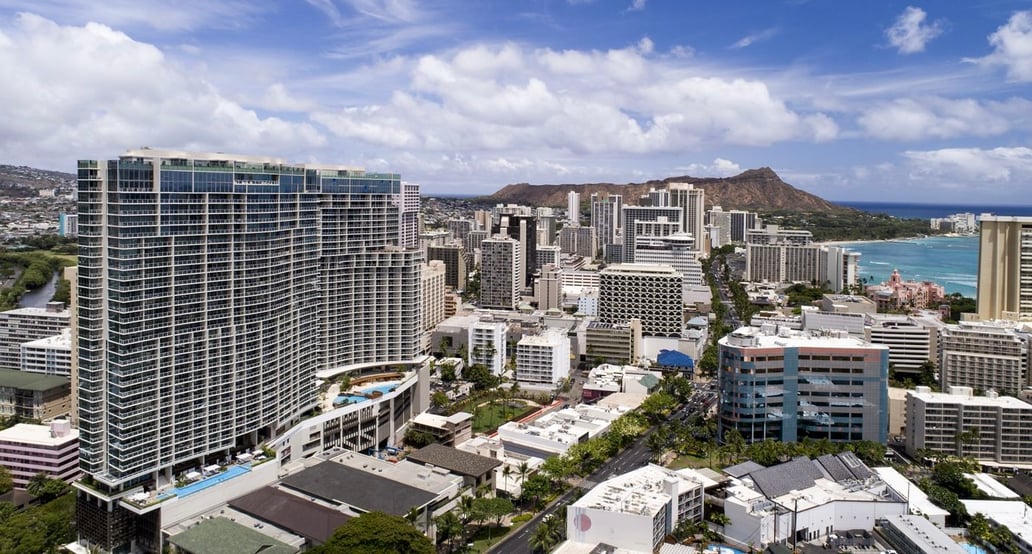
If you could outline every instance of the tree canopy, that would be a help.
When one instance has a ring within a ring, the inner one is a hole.
[[[349,520],[337,530],[325,544],[309,551],[315,554],[378,554],[400,552],[419,554],[434,554],[435,550],[432,541],[403,518],[380,512],[369,512]]]

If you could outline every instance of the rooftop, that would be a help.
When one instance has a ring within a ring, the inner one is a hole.
[[[758,328],[750,326],[741,327],[719,340],[721,345],[745,348],[784,348],[788,347],[834,349],[834,348],[853,349],[888,350],[888,346],[881,344],[873,344],[857,337],[848,335],[847,331],[825,331],[821,330],[801,331],[796,331],[783,326],[776,326],[768,324]]]
[[[203,520],[187,530],[174,536],[169,539],[172,544],[193,554],[254,554],[258,552],[265,554],[295,554],[297,549],[252,529],[243,526],[222,517],[216,517],[211,519]]]
[[[912,396],[927,403],[938,404],[963,404],[967,406],[1001,407],[1019,410],[1027,410],[1032,411],[1032,405],[1011,396],[975,396],[971,387],[950,387],[950,392],[932,392],[929,387],[917,387],[917,389],[908,392],[908,396]]]
[[[16,370],[0,370],[0,387],[12,388],[24,390],[41,391],[45,391],[64,386],[70,386],[70,379],[66,377],[52,376],[42,374],[25,372]]]
[[[717,484],[693,471],[675,471],[651,464],[629,472],[612,478],[596,486],[575,502],[574,506],[585,507],[608,511],[652,516],[669,503],[672,497],[666,492],[668,482],[679,484],[678,493],[698,487],[704,488]]]
[[[70,328],[66,328],[58,335],[46,337],[39,339],[22,343],[22,347],[33,348],[48,348],[52,349],[57,348],[70,350],[72,341]]]
[[[1032,542],[1032,514],[1024,502],[1011,500],[967,500],[961,500],[969,514],[981,513],[991,520],[1000,525],[1005,526],[1015,535],[1021,538],[1026,543]]]
[[[53,436],[50,425],[42,425],[21,423],[13,426],[7,429],[0,431],[0,441],[6,441],[24,444],[51,446],[57,446],[77,441],[79,437],[79,433],[78,429],[70,429],[62,436]]]
[[[499,460],[435,443],[433,443],[409,454],[407,459],[418,463],[440,467],[460,475],[474,477],[479,477],[489,472],[502,464]]]
[[[232,508],[279,527],[298,534],[318,543],[325,543],[336,529],[347,521],[350,517],[338,511],[317,504],[291,493],[271,487],[265,487],[229,502]]]
[[[918,547],[918,551],[927,554],[967,554],[967,550],[953,540],[942,530],[937,527],[930,521],[918,515],[890,515],[885,517],[887,523],[901,532]]]
[[[14,316],[52,317],[55,318],[70,318],[70,310],[66,308],[59,311],[56,311],[45,308],[35,307],[23,307],[2,312],[2,314]]]
[[[912,512],[922,514],[929,517],[944,518],[948,515],[947,511],[934,504],[922,490],[894,468],[890,467],[877,467],[872,469],[886,484],[907,500]]]
[[[324,461],[283,479],[282,484],[305,494],[331,502],[347,505],[361,511],[382,511],[393,515],[404,516],[414,507],[421,507],[432,501],[438,495],[358,468],[354,468],[337,462]]]

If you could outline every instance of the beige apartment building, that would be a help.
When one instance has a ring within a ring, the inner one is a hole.
[[[991,216],[985,215],[980,218],[980,241],[979,252],[977,312],[979,319],[986,320],[1002,319],[1019,320],[1032,320],[1032,217],[1002,216]]]

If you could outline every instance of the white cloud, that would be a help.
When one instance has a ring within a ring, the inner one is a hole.
[[[97,22],[116,28],[130,28],[145,27],[166,32],[179,32],[203,28],[234,29],[248,26],[256,16],[269,10],[270,6],[263,3],[243,0],[178,0],[174,3],[163,0],[105,0],[101,2],[94,0],[0,0],[0,6],[14,11],[35,13],[55,21],[80,22],[86,21]]]
[[[22,14],[1,31],[6,40],[0,45],[0,67],[4,67],[7,78],[0,82],[0,105],[5,106],[5,116],[0,119],[0,159],[49,162],[43,167],[52,167],[55,159],[71,164],[75,157],[112,156],[127,148],[144,145],[292,154],[323,145],[326,138],[309,123],[296,123],[273,117],[263,117],[231,100],[193,74],[179,70],[153,45],[137,42],[105,25],[91,23],[81,27],[62,26],[36,15]]]
[[[981,101],[973,99],[947,99],[939,97],[921,97],[900,99],[877,105],[863,112],[858,119],[858,124],[867,135],[879,139],[913,141],[931,138],[942,139],[970,136],[991,136],[1003,134],[1014,128],[1027,128],[1030,123],[1028,114],[1032,113],[1032,101],[1014,97],[1004,101]]]
[[[927,13],[919,7],[908,6],[897,18],[892,26],[886,29],[885,33],[890,45],[897,49],[900,54],[911,54],[924,51],[927,44],[943,32],[943,22],[940,20],[925,24]]]
[[[926,151],[905,151],[904,155],[911,169],[911,177],[940,182],[944,184],[965,184],[973,188],[989,188],[988,184],[1008,184],[1021,185],[1025,190],[1032,177],[1032,149],[1025,147],[999,147],[991,149],[971,148],[949,148]],[[1014,190],[1006,191],[1014,194]]]
[[[627,11],[640,11],[645,9],[647,0],[632,0],[631,4],[627,9]]]
[[[773,95],[762,81],[701,76],[663,55],[652,56],[651,41],[645,40],[623,49],[600,51],[529,49],[514,44],[468,47],[446,55],[426,55],[408,65],[408,82],[396,83],[393,96],[362,108],[324,109],[311,116],[340,137],[356,138],[375,144],[444,152],[463,151],[536,150],[546,156],[593,153],[618,155],[676,151],[714,145],[765,145],[788,140],[826,141],[837,136],[837,126],[831,118],[821,113],[798,114]]]
[[[687,175],[695,177],[724,177],[733,176],[739,174],[743,171],[739,164],[729,160],[717,157],[711,164],[697,163],[693,163],[678,169],[680,171],[684,171]]]
[[[1032,12],[1028,11],[1015,12],[1006,24],[1000,27],[987,38],[994,48],[994,52],[986,57],[965,60],[986,65],[1001,65],[1006,67],[1008,78],[1013,81],[1032,81]]]
[[[779,29],[775,28],[769,28],[759,32],[748,35],[740,39],[730,46],[731,48],[736,49],[744,48],[756,43],[766,41],[775,36],[779,33]]]

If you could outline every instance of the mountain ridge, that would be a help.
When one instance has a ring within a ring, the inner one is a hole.
[[[729,177],[694,177],[686,175],[626,184],[606,183],[550,184],[535,185],[524,183],[507,185],[485,198],[495,201],[540,206],[566,207],[567,192],[574,191],[581,193],[582,203],[589,200],[590,194],[600,192],[623,195],[625,204],[636,205],[640,197],[653,188],[660,189],[673,182],[690,183],[705,190],[705,207],[721,206],[725,210],[776,211],[826,211],[839,212],[856,210],[835,204],[816,195],[797,188],[785,182],[768,166],[746,170],[737,175]]]

